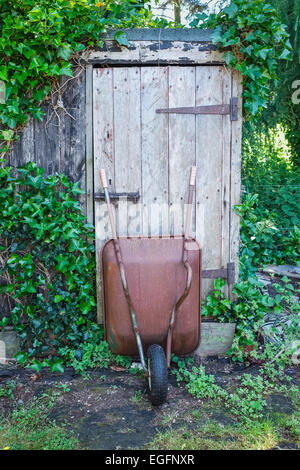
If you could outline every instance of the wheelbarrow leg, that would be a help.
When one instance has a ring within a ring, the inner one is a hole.
[[[166,353],[167,361],[167,367],[170,368],[171,357],[172,337],[176,319],[176,315],[179,308],[188,295],[191,287],[192,279],[192,270],[190,264],[188,263],[187,256],[188,252],[187,247],[188,240],[190,239],[190,233],[191,215],[196,175],[196,166],[192,166],[190,178],[189,191],[187,213],[185,225],[184,239],[183,246],[183,254],[182,261],[187,272],[187,276],[186,285],[185,289],[182,295],[175,304],[172,309],[168,332],[167,339]]]
[[[120,273],[122,285],[128,306],[131,318],[132,326],[135,335],[140,358],[141,364],[147,375],[148,371],[146,364],[142,344],[135,312],[130,297],[124,264],[123,264],[119,241],[116,230],[115,219],[113,208],[111,204],[108,190],[108,186],[104,169],[100,169],[100,176],[105,195],[108,211],[112,233],[112,236],[114,244],[115,252]]]

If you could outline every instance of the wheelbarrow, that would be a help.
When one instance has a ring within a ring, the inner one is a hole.
[[[184,234],[176,236],[134,237],[117,237],[114,208],[111,203],[105,171],[100,169],[100,176],[105,195],[112,234],[112,238],[105,243],[101,252],[101,269],[103,292],[103,305],[105,338],[113,353],[139,358],[149,385],[150,398],[153,405],[160,405],[166,401],[168,390],[168,370],[171,360],[171,353],[182,356],[190,354],[198,347],[200,340],[201,280],[201,251],[197,241],[189,236],[196,169],[193,165],[191,173]],[[144,350],[148,352],[145,360]]]

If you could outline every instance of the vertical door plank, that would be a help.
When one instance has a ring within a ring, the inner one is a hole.
[[[196,143],[195,134],[195,115],[174,114],[170,114],[169,119],[169,191],[170,213],[170,231],[172,235],[182,235],[184,228],[184,211],[187,200],[191,166],[195,163],[195,147]],[[169,68],[169,104],[170,108],[177,107],[195,106],[195,67],[185,67],[173,66]],[[192,227],[190,233],[194,235],[195,219],[195,211],[193,211]]]
[[[94,134],[94,189],[96,193],[104,191],[102,190],[99,173],[101,168],[105,168],[108,181],[110,185],[108,189],[112,190],[114,179],[114,165],[113,160],[114,156],[113,133],[113,116],[114,112],[113,107],[113,70],[110,68],[98,68],[94,69],[93,84],[93,112]],[[100,324],[102,321],[102,304],[100,274],[101,270],[100,259],[100,252],[104,242],[111,237],[111,233],[109,223],[108,214],[105,203],[95,199],[94,214],[95,212],[96,260],[97,305],[97,319]]]
[[[31,161],[35,161],[34,154],[34,122],[31,116],[22,130],[19,135],[19,139],[14,144],[12,148],[8,153],[9,157],[9,164],[14,167],[22,166]]]
[[[60,129],[59,136],[60,140],[59,144],[60,148],[60,171],[68,176],[74,182],[79,182],[82,190],[86,191],[86,181],[85,174],[86,170],[85,143],[86,130],[85,125],[85,102],[86,98],[85,93],[86,89],[85,76],[81,69],[76,69],[73,76],[77,76],[76,80],[67,83],[63,91],[63,102],[66,112],[61,113]],[[79,198],[82,210],[86,215],[86,194],[82,194]],[[69,81],[65,77],[63,81]]]
[[[93,68],[91,64],[86,67],[86,103],[85,108],[86,118],[86,136],[85,140],[86,144],[86,206],[87,222],[93,224],[94,222],[94,200],[93,198],[94,194],[93,173]]]
[[[143,235],[163,235],[163,229],[166,225],[165,221],[166,211],[161,210],[168,202],[168,116],[163,114],[157,114],[156,109],[168,106],[168,67],[145,67],[141,69],[141,139],[142,147],[141,156],[142,160],[143,222]]]
[[[202,257],[203,269],[213,269],[221,267],[222,263],[222,195],[223,147],[223,137],[222,116],[218,115],[197,115],[196,120],[196,147],[197,169],[196,194],[197,208],[197,236],[202,244]],[[197,67],[196,72],[196,105],[211,105],[223,103],[223,86],[222,67],[216,66],[208,66],[206,67]],[[209,280],[203,280],[202,287],[202,295],[204,299],[211,287],[212,289],[213,281]]]
[[[230,199],[231,175],[231,121],[229,115],[224,115],[222,119],[222,184],[221,218],[222,224],[222,236],[221,241],[222,259],[221,263],[223,267],[226,267],[228,262],[230,262],[230,242],[229,238],[230,228],[230,214],[231,210]],[[222,102],[226,104],[230,102],[231,94],[231,72],[224,66],[223,66],[220,73],[220,83],[222,95]],[[227,283],[223,290],[226,296],[228,294],[228,286]]]
[[[235,282],[239,281],[238,280],[239,256],[240,230],[240,223],[239,216],[233,210],[234,206],[240,203],[241,185],[241,150],[242,128],[242,78],[240,73],[234,71],[232,74],[232,96],[238,97],[238,120],[232,122],[231,151],[231,192],[230,207],[231,205],[230,214],[230,255],[231,261],[235,263]]]
[[[141,121],[140,117],[141,113],[140,94],[140,75],[141,71],[140,67],[122,67],[114,69],[114,148],[115,184],[115,188],[117,192],[134,192],[141,191]],[[120,236],[139,235],[141,231],[141,213],[139,205],[129,201],[123,200],[118,205],[117,214],[118,232]]]
[[[36,119],[33,121],[34,129],[34,161],[45,169],[45,175],[52,174],[56,172],[61,172],[60,163],[61,125],[59,127],[57,118],[51,110],[44,105],[41,107],[45,113],[42,122]]]

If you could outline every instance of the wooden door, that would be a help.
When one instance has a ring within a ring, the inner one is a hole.
[[[232,154],[232,143],[236,131],[229,115],[158,114],[156,110],[160,108],[228,104],[234,91],[234,81],[230,72],[223,66],[142,66],[94,68],[93,77],[94,184],[94,192],[102,192],[99,175],[100,168],[105,167],[111,191],[119,192],[140,192],[141,198],[139,203],[120,201],[117,207],[117,222],[119,234],[123,236],[182,234],[184,221],[184,205],[187,201],[188,182],[191,165],[196,162],[197,168],[196,191],[193,210],[192,233],[200,243],[203,251],[203,269],[217,269],[226,266],[229,261],[236,261],[237,224],[233,219],[232,206],[238,202],[238,195],[234,187],[239,187],[239,163]],[[98,255],[103,244],[111,235],[105,203],[95,199],[96,250]],[[203,296],[207,295],[213,281],[207,279],[203,284]],[[99,258],[97,254],[97,273],[100,269]],[[99,302],[101,296],[98,285]]]

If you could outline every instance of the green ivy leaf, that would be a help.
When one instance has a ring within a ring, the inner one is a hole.
[[[14,132],[14,131],[10,129],[8,130],[3,130],[1,134],[1,139],[6,141],[10,141],[13,140]]]
[[[55,295],[54,300],[55,303],[58,303],[62,301],[63,299],[64,298],[60,295]]]
[[[292,55],[291,50],[285,48],[279,56],[278,58],[279,60],[286,59],[290,60],[292,59]]]
[[[26,353],[18,352],[14,357],[16,360],[20,365],[24,365],[27,362],[28,358],[28,353]]]
[[[35,358],[31,363],[26,366],[26,367],[34,370],[38,373],[40,372],[43,367],[43,364],[37,360]]]
[[[53,372],[58,372],[62,373],[64,372],[63,361],[58,359],[56,359],[50,363],[50,371]]]
[[[8,68],[6,66],[2,65],[0,67],[0,80],[2,80],[7,81],[8,79]]]
[[[114,38],[118,43],[119,44],[123,46],[129,46],[128,38],[127,37],[125,32],[122,31],[118,31],[114,34]]]
[[[230,19],[233,18],[238,11],[239,9],[237,5],[233,2],[231,2],[229,6],[228,6],[223,10],[225,14],[227,14]]]
[[[237,62],[235,55],[232,51],[228,51],[224,53],[224,58],[226,62],[227,65],[231,66]]]
[[[71,56],[73,51],[71,47],[72,46],[66,45],[62,45],[58,50],[57,55],[65,60],[68,60],[70,56]]]

